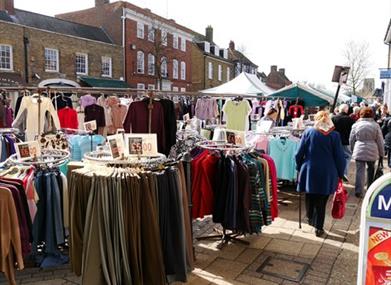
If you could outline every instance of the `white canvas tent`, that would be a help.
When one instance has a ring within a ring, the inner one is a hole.
[[[201,93],[207,94],[226,95],[230,95],[235,96],[240,95],[259,96],[261,95],[266,96],[276,91],[270,88],[264,83],[260,80],[258,78],[255,74],[251,74],[243,72],[240,75],[230,81],[219,86],[201,91]]]

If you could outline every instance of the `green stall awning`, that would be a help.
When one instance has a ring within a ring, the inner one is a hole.
[[[269,95],[274,98],[274,97],[290,99],[294,100],[298,98],[304,101],[305,107],[309,107],[324,106],[332,104],[333,98],[332,98],[303,84],[296,83],[285,87]]]
[[[108,88],[129,88],[129,86],[125,81],[119,80],[110,79],[89,77],[83,76],[84,77],[80,77],[80,79],[81,83],[87,85],[87,87],[91,87]]]

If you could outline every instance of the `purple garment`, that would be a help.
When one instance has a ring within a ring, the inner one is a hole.
[[[5,135],[5,139],[8,141],[10,149],[10,155],[15,154],[16,152],[15,147],[14,143],[15,145],[15,140],[11,137],[7,135]]]
[[[198,119],[203,120],[210,120],[216,118],[217,114],[218,107],[217,106],[216,100],[212,98],[200,98],[202,99],[198,99],[196,104],[195,111],[195,115]]]
[[[13,127],[12,126],[12,123],[14,119],[13,112],[12,108],[8,107],[6,107],[5,112],[5,120],[6,126],[4,127],[9,128]]]
[[[79,101],[80,105],[84,108],[91,105],[96,104],[97,100],[96,98],[89,94],[82,96]]]

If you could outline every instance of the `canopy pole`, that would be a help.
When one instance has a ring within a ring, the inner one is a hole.
[[[339,83],[338,85],[334,99],[334,101],[331,109],[331,113],[334,113],[334,109],[335,109],[339,93],[341,85]]]

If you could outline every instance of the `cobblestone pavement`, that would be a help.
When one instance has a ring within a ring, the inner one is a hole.
[[[264,228],[262,234],[248,236],[241,238],[251,243],[247,246],[239,243],[228,244],[220,250],[217,247],[220,242],[211,240],[195,241],[195,247],[196,257],[195,268],[190,276],[187,284],[201,285],[206,284],[255,284],[266,285],[313,284],[319,285],[356,284],[357,262],[358,256],[360,209],[361,201],[353,195],[353,185],[345,185],[350,194],[345,215],[343,220],[333,220],[330,215],[332,205],[329,205],[325,225],[326,235],[321,238],[315,236],[313,228],[303,222],[301,230],[298,226],[298,195],[293,191],[281,191],[279,195],[284,203],[280,205],[280,217],[275,220],[272,225]],[[81,284],[80,278],[71,273],[68,266],[47,270],[42,270],[35,268],[28,268],[17,273],[18,284],[42,285],[73,284]],[[210,217],[193,223],[195,237],[212,234],[217,225],[213,224]],[[266,259],[275,260],[268,263],[285,262],[276,270],[286,275],[277,277],[269,272],[258,273],[259,268]],[[309,264],[300,282],[293,281],[292,274],[299,267],[306,266],[302,264]],[[6,284],[4,280],[0,276],[0,284]],[[304,217],[304,204],[302,207]],[[183,283],[174,283],[178,285]]]

